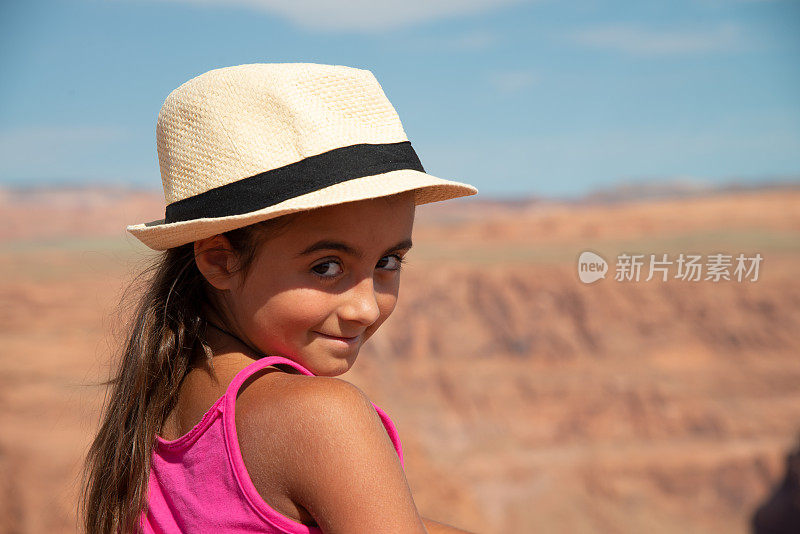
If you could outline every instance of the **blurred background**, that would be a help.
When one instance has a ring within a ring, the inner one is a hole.
[[[128,315],[120,300],[127,285],[155,256],[124,231],[125,225],[163,218],[164,205],[155,146],[155,121],[163,99],[178,85],[210,69],[252,62],[316,62],[367,68],[381,81],[428,173],[478,186],[479,196],[420,208],[398,307],[346,375],[392,416],[404,444],[407,475],[421,514],[477,532],[676,533],[800,532],[800,280],[800,1],[678,0],[672,2],[512,0],[301,1],[259,0],[33,0],[0,3],[0,416],[0,532],[74,532],[79,468],[98,422],[107,377]],[[652,255],[676,260],[681,255],[762,256],[757,274],[727,279],[684,280],[673,263],[668,277],[646,280]],[[588,250],[609,263],[606,278],[585,284],[578,276],[578,256]],[[640,253],[645,261],[639,281],[615,276],[617,258]]]

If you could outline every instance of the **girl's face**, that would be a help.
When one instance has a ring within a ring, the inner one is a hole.
[[[415,206],[412,197],[408,195],[366,200],[317,209],[297,216],[288,227],[261,243],[247,275],[234,274],[228,291],[223,292],[223,306],[241,338],[268,355],[282,355],[297,362],[316,375],[335,376],[346,372],[353,364],[361,347],[391,314],[397,301],[400,279],[400,261],[410,248]]]

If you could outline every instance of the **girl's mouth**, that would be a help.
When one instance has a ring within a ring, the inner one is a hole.
[[[339,341],[345,343],[352,344],[357,342],[360,338],[360,336],[348,337],[333,336],[319,332],[315,332],[324,338]]]

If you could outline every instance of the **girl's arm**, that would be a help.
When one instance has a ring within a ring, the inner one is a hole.
[[[254,485],[261,495],[274,494],[277,486],[284,499],[307,511],[324,533],[396,533],[423,534],[427,531],[416,508],[398,456],[375,409],[361,390],[348,382],[335,378],[272,373],[268,382],[258,379],[247,385],[237,401],[236,424],[243,459]]]
[[[422,519],[422,520],[429,534],[473,534],[471,533],[446,524],[441,523],[425,518]]]

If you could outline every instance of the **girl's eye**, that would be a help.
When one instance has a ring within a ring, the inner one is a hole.
[[[392,271],[400,271],[404,262],[405,264],[405,259],[397,255],[390,255],[381,259],[378,264],[378,267],[384,269]],[[383,261],[390,260],[386,262]]]
[[[329,260],[312,267],[312,271],[317,275],[323,278],[333,278],[341,274],[344,271],[339,261]],[[388,271],[400,271],[404,262],[405,264],[405,259],[397,255],[390,255],[381,259],[378,263],[376,267]]]
[[[327,261],[317,265],[312,268],[313,272],[318,275],[325,278],[331,278],[336,276],[341,273],[342,269],[340,263],[333,261]]]

